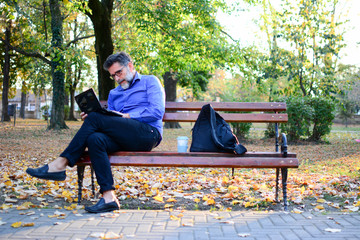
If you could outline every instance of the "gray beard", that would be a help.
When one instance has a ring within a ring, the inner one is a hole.
[[[127,69],[128,71],[127,74],[124,79],[126,81],[121,81],[123,82],[119,85],[125,90],[128,89],[130,86],[131,80],[132,82],[133,77],[132,73],[129,70],[130,69]]]
[[[126,80],[124,81],[119,85],[125,90],[128,89],[130,87],[130,83]]]

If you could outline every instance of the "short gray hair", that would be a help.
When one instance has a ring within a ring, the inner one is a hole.
[[[118,62],[120,65],[125,66],[130,62],[132,62],[130,55],[124,52],[120,52],[113,54],[109,56],[108,57],[104,63],[103,66],[105,70],[107,70],[116,62]]]

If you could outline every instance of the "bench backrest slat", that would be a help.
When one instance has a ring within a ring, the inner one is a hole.
[[[254,113],[254,114],[250,113],[252,114],[243,113],[245,114],[229,113],[219,113],[224,119],[225,121],[230,122],[250,122],[269,123],[273,123],[278,122],[276,123],[287,122],[288,118],[287,114],[258,114]],[[163,119],[164,122],[193,122],[197,121],[198,113],[184,112],[176,112],[174,113],[165,113]]]
[[[165,108],[166,112],[163,118],[163,122],[196,122],[199,112],[204,105],[210,103],[215,110],[228,122],[238,123],[243,122],[266,123],[284,123],[288,121],[288,115],[285,113],[278,113],[286,111],[286,102],[166,102]],[[102,106],[106,106],[106,101],[101,101]],[[234,113],[225,113],[225,111],[230,112]]]
[[[279,112],[286,111],[286,103],[282,102],[166,102],[166,110],[173,111],[200,111],[203,105],[210,103],[214,109],[214,110],[219,111],[240,111],[244,112],[246,111],[250,112],[254,111],[263,112]]]

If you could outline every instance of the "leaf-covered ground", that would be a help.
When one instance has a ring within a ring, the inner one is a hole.
[[[274,202],[275,192],[275,169],[237,169],[233,178],[230,169],[171,168],[153,168],[113,167],[116,191],[123,208],[140,209],[181,209],[194,210],[198,209],[223,210],[282,210],[282,205]],[[27,167],[38,167],[53,160],[67,145],[80,126],[81,122],[66,122],[70,129],[59,132],[46,130],[46,122],[37,120],[18,120],[15,128],[12,123],[0,123],[0,209],[16,208],[22,210],[50,207],[71,210],[76,210],[77,192],[77,181],[76,168],[67,170],[67,180],[63,182],[44,181],[29,177],[25,172]],[[305,211],[333,211],[358,212],[360,205],[360,144],[354,140],[360,137],[358,132],[338,132],[329,134],[328,143],[319,144],[311,143],[303,143],[289,146],[289,151],[297,153],[301,164],[299,169],[289,169],[288,190],[289,210],[299,213]],[[185,135],[191,137],[191,125],[186,125],[181,129],[164,130],[164,140],[154,151],[176,151],[176,137]],[[261,129],[253,129],[250,139],[243,143],[249,151],[274,151],[274,139],[267,140],[261,139],[263,134]],[[89,204],[97,200],[92,196],[90,172],[87,168],[84,184],[83,204]]]

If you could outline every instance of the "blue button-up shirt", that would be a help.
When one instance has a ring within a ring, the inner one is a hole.
[[[165,92],[158,78],[152,75],[142,75],[136,72],[135,76],[128,89],[124,90],[120,85],[110,91],[108,99],[108,109],[130,114],[131,118],[148,124],[156,128],[162,136],[163,132],[163,125],[162,120],[165,110]]]

